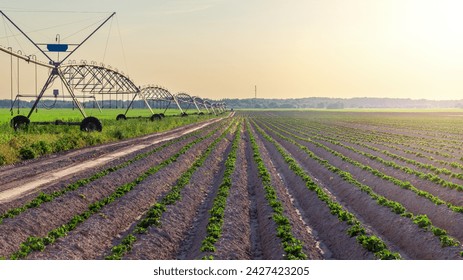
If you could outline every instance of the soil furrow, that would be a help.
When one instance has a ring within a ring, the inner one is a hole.
[[[459,259],[459,248],[451,247],[442,248],[439,239],[432,232],[422,230],[409,219],[393,213],[390,209],[379,205],[365,193],[361,192],[358,188],[346,182],[338,175],[326,169],[317,162],[307,156],[304,152],[294,145],[283,140],[276,136],[274,138],[289,151],[312,176],[317,179],[317,182],[324,185],[338,200],[342,204],[359,218],[365,226],[366,226],[390,245],[392,249],[399,252],[404,258],[417,259]],[[400,234],[397,234],[397,229],[400,229]],[[271,131],[267,132],[274,135]]]
[[[231,136],[222,140],[204,163],[193,175],[189,184],[185,186],[181,194],[182,199],[174,205],[169,205],[161,220],[161,226],[157,227],[151,227],[148,233],[140,235],[136,235],[137,239],[131,251],[125,255],[124,259],[176,259],[181,249],[182,242],[186,239],[192,229],[194,221],[199,213],[202,206],[207,200],[218,186],[223,172],[223,164],[231,146]]]
[[[126,229],[148,210],[152,204],[166,193],[179,177],[214,139],[219,136],[221,132],[219,131],[207,139],[196,144],[174,162],[159,171],[155,174],[149,177],[124,196],[112,203],[106,206],[97,214],[93,215],[65,237],[59,240],[55,243],[49,246],[42,252],[34,252],[28,256],[31,259],[95,259],[101,256],[104,251],[111,247],[113,238],[122,232]]]
[[[251,241],[250,200],[248,190],[247,192],[248,180],[246,171],[248,163],[246,156],[246,149],[249,149],[249,139],[245,136],[243,123],[238,129],[241,129],[241,138],[237,153],[237,157],[235,169],[232,178],[232,185],[227,201],[224,217],[223,232],[221,237],[216,244],[217,251],[213,253],[214,259],[250,259],[252,255],[251,248],[252,248]]]
[[[347,235],[348,224],[339,221],[337,217],[332,215],[325,203],[319,200],[315,193],[308,190],[301,178],[292,172],[273,144],[264,139],[263,142],[275,164],[278,172],[286,183],[287,186],[291,186],[292,195],[298,202],[302,216],[306,224],[317,232],[320,243],[324,245],[330,251],[325,253],[325,259],[374,259],[374,255],[362,248],[357,242],[355,238],[352,238]]]
[[[251,131],[254,135],[259,146],[260,154],[266,166],[270,173],[272,184],[276,190],[279,198],[283,205],[285,215],[290,221],[294,236],[303,242],[303,250],[310,259],[325,259],[325,252],[328,256],[330,254],[327,248],[321,248],[325,246],[319,242],[317,236],[318,235],[303,219],[298,201],[292,196],[289,184],[288,186],[278,171],[278,168],[276,164],[272,159],[269,152],[259,136],[255,131]]]
[[[10,254],[16,250],[21,242],[25,241],[28,236],[43,236],[49,231],[65,223],[76,214],[85,211],[90,204],[112,193],[118,186],[131,181],[138,176],[140,168],[144,170],[159,163],[177,152],[187,143],[192,141],[200,135],[198,135],[190,139],[185,139],[142,160],[95,181],[75,191],[72,191],[48,203],[43,204],[38,208],[29,209],[29,210],[12,219],[6,219],[0,226],[0,237],[3,241],[0,245],[0,255],[5,256]],[[15,232],[14,236],[10,232]]]

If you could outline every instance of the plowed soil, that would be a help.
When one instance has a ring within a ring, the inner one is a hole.
[[[278,112],[243,112],[219,119],[183,127],[172,131],[54,155],[0,168],[0,228],[0,257],[9,258],[35,238],[42,238],[89,210],[93,211],[67,233],[50,244],[42,244],[21,258],[30,259],[105,259],[129,236],[134,236],[135,240],[120,257],[127,260],[152,259],[180,259],[184,260],[210,258],[225,260],[278,260],[287,258],[287,248],[280,238],[274,212],[263,184],[261,171],[256,162],[251,139],[251,135],[257,143],[259,155],[270,175],[270,181],[290,225],[287,229],[302,244],[302,252],[310,259],[374,259],[378,258],[347,233],[350,225],[340,220],[294,170],[276,147],[274,140],[332,200],[338,203],[358,220],[369,234],[380,238],[390,251],[397,253],[404,259],[460,259],[461,246],[444,246],[430,228],[421,228],[411,219],[395,213],[389,208],[380,204],[357,186],[311,157],[297,145],[283,139],[282,135],[307,148],[326,163],[351,174],[352,178],[370,187],[374,192],[402,205],[413,215],[427,215],[432,223],[457,241],[463,242],[463,215],[445,205],[436,205],[424,197],[402,188],[336,156],[313,143],[319,143],[399,180],[409,181],[417,187],[438,196],[445,201],[461,205],[461,193],[381,164],[352,151],[320,138],[331,119],[306,119],[296,124],[287,118],[295,118],[292,113]],[[232,143],[239,130],[240,136],[228,194],[220,234],[212,252],[203,252],[201,248],[206,235],[214,200],[224,179],[227,159],[233,154]],[[175,202],[167,206],[158,223],[150,226],[144,234],[133,231],[154,205],[158,205],[179,182],[179,178],[193,166],[197,167]],[[442,136],[445,132],[409,131],[394,123],[391,129],[383,128],[379,132],[421,137],[427,142]],[[364,133],[376,126],[366,123],[344,122],[338,119],[335,130],[329,132],[329,137],[354,135],[339,128],[358,129]],[[51,196],[80,180],[81,185],[35,207],[19,209],[44,193]],[[345,140],[342,143],[387,159],[393,159]],[[223,135],[201,165],[195,163],[221,135]],[[456,131],[449,139],[443,140],[444,145],[454,145],[458,135]],[[320,137],[310,142],[295,137],[308,137],[312,133]],[[109,201],[104,207],[94,210],[94,204],[101,201]],[[122,194],[120,187],[134,186]],[[109,196],[119,193],[119,198],[110,201]],[[452,166],[452,172],[458,170],[458,166]],[[156,172],[143,175],[154,168]],[[462,181],[445,177],[454,182]],[[431,158],[424,163],[432,164]],[[402,163],[411,168],[412,164]],[[404,157],[410,154],[401,152]]]

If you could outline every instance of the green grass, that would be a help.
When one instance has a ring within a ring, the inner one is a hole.
[[[38,112],[34,111],[30,118],[31,122],[38,121],[54,121],[58,119],[65,121],[81,121],[83,117],[78,109],[61,109],[63,108],[48,110],[39,107]],[[97,109],[89,108],[84,110],[88,116],[94,116],[101,120],[115,120],[117,115],[125,113],[126,109],[102,109],[101,112]],[[17,109],[15,109],[12,116],[9,110],[10,109],[0,108],[0,124],[9,123],[12,117],[18,115]],[[151,112],[147,109],[132,109],[127,112],[127,117],[151,117]],[[176,116],[181,114],[178,109],[168,109],[165,114],[167,116]],[[27,116],[30,110],[27,108],[20,108],[19,114]],[[198,111],[190,109],[186,112],[192,115]],[[153,113],[161,113],[165,110],[153,109]]]
[[[116,121],[115,116],[124,111],[113,109],[105,109],[101,115],[93,114],[100,119],[103,125],[103,131],[89,133],[81,132],[79,126],[51,125],[44,125],[30,124],[28,128],[22,131],[14,131],[9,124],[10,117],[8,109],[0,109],[0,165],[11,164],[23,160],[39,157],[43,155],[104,143],[106,143],[153,133],[165,131],[189,124],[208,120],[217,116],[213,115],[195,115],[191,114],[187,117],[173,116],[167,117],[159,121],[152,122],[148,119],[129,119],[126,121]],[[58,119],[65,121],[81,121],[80,111],[69,109],[62,109],[48,110],[40,109],[39,113],[35,114],[31,117],[31,121],[50,121]],[[150,114],[148,110],[133,110],[129,111],[128,116],[136,116],[140,115],[149,116]],[[177,113],[179,111],[171,110],[166,115]],[[89,116],[93,111],[89,110],[87,112]],[[20,113],[28,113],[25,111]]]

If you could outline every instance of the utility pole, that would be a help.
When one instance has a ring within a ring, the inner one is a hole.
[[[257,87],[255,84],[255,93],[254,104],[255,109],[257,105]]]

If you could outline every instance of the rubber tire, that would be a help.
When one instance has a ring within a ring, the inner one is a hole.
[[[13,117],[10,122],[11,127],[16,131],[21,129],[22,128],[26,127],[30,124],[30,120],[25,116],[21,115],[16,115],[18,116]]]
[[[163,113],[158,114],[163,118],[165,118],[165,114]]]
[[[184,111],[181,115],[181,117],[185,117],[189,115],[185,112]]]
[[[101,132],[102,130],[102,125],[100,121],[100,120],[95,117],[86,117],[81,123],[80,127],[81,131],[89,132],[96,131]]]
[[[119,114],[118,116],[117,114],[116,120],[118,121],[123,120],[127,120],[127,116],[126,118],[125,114]]]
[[[204,115],[204,113],[202,112],[200,112],[199,115]]]
[[[150,118],[150,120],[154,122],[155,121],[160,121],[162,118],[163,117],[159,114],[153,114]]]

